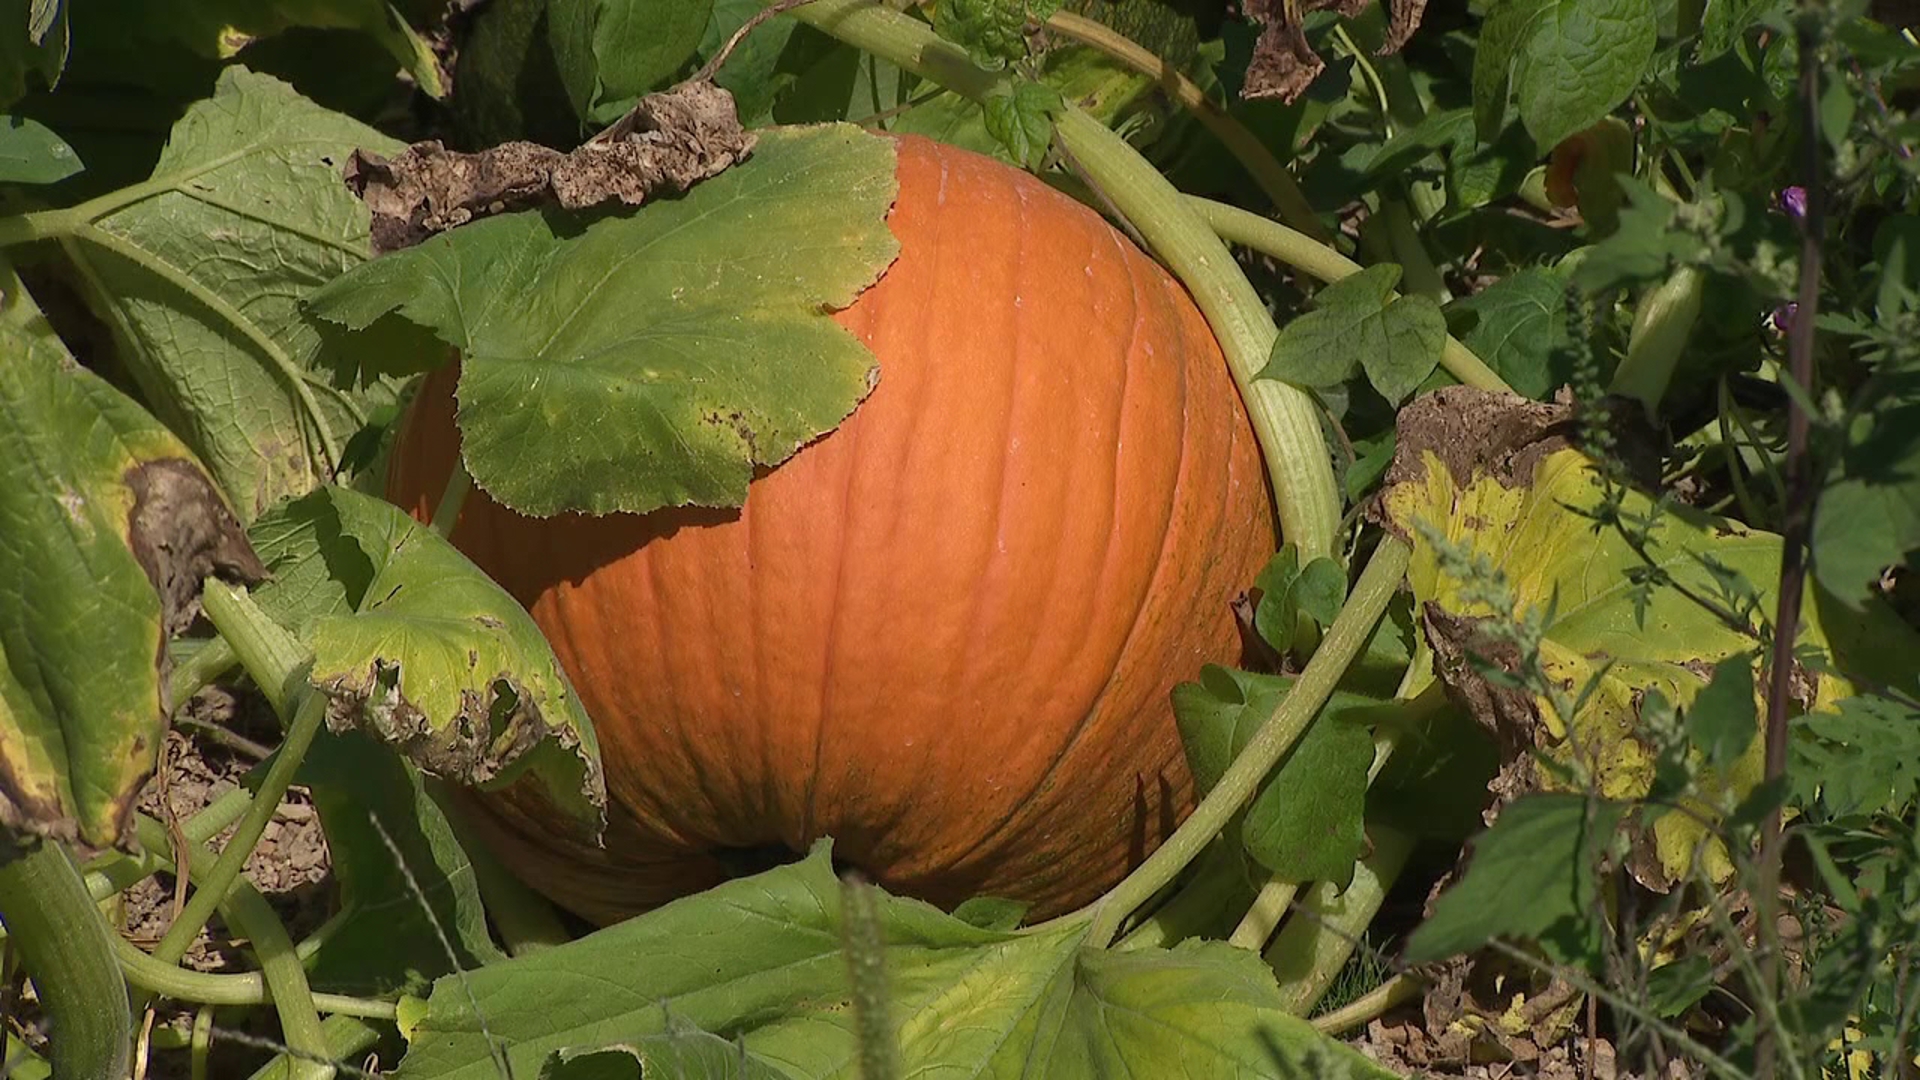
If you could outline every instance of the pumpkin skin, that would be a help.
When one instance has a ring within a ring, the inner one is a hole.
[[[830,835],[836,857],[894,891],[949,906],[974,894],[1017,898],[1043,918],[1096,898],[1165,838],[1191,805],[1191,786],[1168,695],[1206,663],[1236,661],[1240,637],[1229,606],[1276,548],[1271,502],[1253,433],[1211,331],[1181,286],[1095,213],[1020,170],[944,144],[910,136],[897,140],[899,196],[887,219],[903,250],[880,281],[834,318],[877,355],[878,386],[844,424],[753,481],[744,508],[528,519],[472,492],[452,541],[530,609],[595,722],[610,800],[604,849],[572,838],[560,815],[523,784],[474,798],[476,826],[510,869],[562,906],[605,924],[723,881],[773,850],[797,854]],[[430,375],[410,410],[392,460],[389,497],[422,518],[431,513],[456,459],[454,368]]]

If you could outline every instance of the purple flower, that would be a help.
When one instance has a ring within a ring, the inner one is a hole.
[[[1797,302],[1788,302],[1772,312],[1768,319],[1768,325],[1777,334],[1785,335],[1790,332],[1797,312]]]
[[[1780,209],[1797,222],[1805,217],[1807,203],[1807,192],[1803,186],[1789,186],[1779,192],[1777,199]]]

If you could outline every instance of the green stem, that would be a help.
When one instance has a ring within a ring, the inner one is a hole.
[[[1284,535],[1308,558],[1333,554],[1341,504],[1315,403],[1307,393],[1282,382],[1253,378],[1265,365],[1277,331],[1261,300],[1223,245],[1177,191],[1121,138],[1081,110],[1069,105],[1056,118],[1056,135],[1063,149],[1190,291],[1222,347],[1262,444]],[[794,18],[977,101],[1008,77],[978,69],[960,50],[938,38],[928,26],[872,0],[819,0],[793,10]]]
[[[1187,820],[1130,875],[1093,905],[1062,919],[1091,918],[1088,941],[1096,947],[1105,946],[1126,916],[1171,881],[1222,830],[1315,719],[1349,665],[1357,657],[1400,584],[1410,562],[1411,550],[1406,543],[1390,535],[1383,537],[1326,636],[1286,696]]]
[[[1227,837],[1209,850],[1197,872],[1169,899],[1121,938],[1115,947],[1124,950],[1167,947],[1189,937],[1215,934],[1230,907],[1248,903],[1253,888],[1247,883],[1237,838]]]
[[[1434,263],[1415,225],[1406,203],[1396,196],[1383,195],[1380,211],[1385,221],[1387,237],[1396,261],[1402,268],[1402,284],[1409,295],[1426,296],[1443,307],[1453,299],[1441,273]]]
[[[284,740],[268,767],[253,800],[239,820],[219,859],[197,883],[197,888],[153,952],[163,963],[176,964],[232,887],[272,817],[324,719],[327,701],[323,695],[308,692],[300,701]],[[296,644],[239,590],[209,578],[203,600],[208,617],[239,654],[256,683],[267,691],[274,707],[284,718],[293,680],[298,677]],[[147,845],[151,852],[168,850],[165,843]]]
[[[200,690],[214,682],[234,667],[239,660],[232,648],[223,638],[216,637],[199,645],[173,666],[168,685],[168,707],[170,711],[180,709]]]
[[[1233,946],[1251,951],[1261,950],[1286,916],[1298,891],[1298,884],[1273,877],[1263,885],[1249,909],[1229,936],[1228,941]]]
[[[1368,831],[1374,850],[1357,864],[1353,879],[1344,891],[1325,881],[1315,885],[1301,902],[1300,911],[1286,924],[1263,955],[1276,974],[1288,1012],[1305,1016],[1327,991],[1360,942],[1360,936],[1373,919],[1415,847],[1413,839],[1408,833],[1374,824]]]
[[[314,1001],[302,963],[283,924],[262,895],[249,881],[241,880],[223,889],[222,911],[233,930],[248,939],[260,965],[260,973],[280,1021],[282,1037],[287,1047],[303,1059],[297,1074],[299,1080],[331,1080],[334,1073]],[[184,853],[187,863],[184,872],[195,887],[193,901],[213,893],[209,886],[238,843],[238,834],[218,859],[201,844],[189,842]],[[145,815],[137,815],[134,822],[138,841],[151,852],[168,850],[172,841],[164,825]],[[177,965],[179,953],[170,958],[161,951],[184,920],[177,918],[151,960],[166,966]],[[273,805],[278,800],[262,800],[253,805]],[[194,924],[195,937],[201,924]]]
[[[456,459],[452,473],[431,518],[430,528],[442,538],[450,540],[465,501],[472,487],[471,477],[462,460]]]
[[[382,1039],[384,1025],[378,1027],[367,1019],[336,1012],[320,1023],[320,1033],[325,1049],[319,1057],[326,1062],[343,1062],[359,1057],[375,1046]],[[255,1072],[251,1080],[292,1080],[301,1061],[283,1053]]]
[[[271,1003],[272,999],[266,982],[260,972],[214,974],[192,971],[161,962],[124,939],[115,936],[116,958],[129,983],[173,1000],[201,1004],[231,1006],[254,1006]],[[351,1015],[370,1019],[393,1020],[397,1017],[394,1002],[314,992],[311,998],[318,1012]]]
[[[1332,242],[1333,234],[1314,214],[1296,180],[1267,147],[1263,141],[1226,110],[1209,98],[1204,90],[1160,56],[1105,24],[1064,10],[1048,17],[1048,28],[1095,49],[1151,77],[1221,143],[1241,163],[1289,225],[1323,242]]]
[[[209,620],[235,653],[244,669],[266,696],[271,707],[284,723],[306,692],[305,675],[311,658],[303,643],[261,610],[246,592],[213,578],[204,585],[203,604]]]
[[[13,936],[9,945],[17,947],[50,1025],[52,1075],[63,1080],[124,1077],[130,1069],[133,1028],[126,986],[114,958],[113,941],[118,937],[101,917],[65,849],[51,841],[36,842],[24,850],[0,834],[0,916]]]
[[[1414,976],[1402,973],[1391,978],[1372,991],[1342,1008],[1314,1018],[1310,1022],[1315,1029],[1326,1035],[1338,1035],[1384,1015],[1399,1005],[1417,1000],[1426,990],[1425,982]]]
[[[1185,201],[1201,213],[1209,227],[1226,242],[1246,246],[1281,261],[1324,282],[1337,281],[1359,271],[1361,266],[1290,228],[1256,214],[1215,201],[1189,196]],[[1471,350],[1450,335],[1443,349],[1441,364],[1460,383],[1489,391],[1511,393],[1511,388]]]

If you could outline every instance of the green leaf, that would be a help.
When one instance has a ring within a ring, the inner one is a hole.
[[[1753,656],[1743,653],[1727,657],[1715,664],[1710,681],[1700,691],[1685,713],[1689,739],[1711,769],[1723,771],[1732,767],[1743,757],[1757,734]]]
[[[328,487],[277,511],[259,534],[276,566],[276,585],[263,591],[262,608],[299,629],[315,653],[308,681],[331,698],[330,721],[334,726],[356,725],[397,748],[426,772],[485,790],[531,776],[548,798],[596,838],[604,824],[605,793],[593,729],[552,653],[527,612],[445,540],[378,497]]]
[[[1681,1015],[1705,998],[1716,986],[1711,958],[1703,955],[1693,955],[1676,959],[1652,969],[1647,976],[1647,1005],[1660,1017],[1670,1019]]]
[[[573,1061],[607,1048],[643,1046],[665,1032],[721,1032],[738,1041],[737,1067],[788,1078],[854,1078],[856,1056],[846,961],[841,952],[841,889],[823,842],[806,861],[730,882],[575,942],[439,981],[398,1073],[400,1080],[495,1080],[497,1046],[515,1075],[534,1075],[558,1053]],[[1191,944],[1169,951],[1110,952],[1082,947],[1083,925],[1016,935],[973,927],[919,902],[883,897],[878,902],[888,981],[905,1074],[1085,1080],[1109,1076],[1285,1077],[1300,1074],[1387,1078],[1390,1074],[1284,1012],[1272,974],[1255,955],[1219,944]]]
[[[789,18],[776,18],[760,24],[743,39],[713,77],[715,83],[733,94],[741,121],[753,128],[770,123],[775,98],[795,81],[795,74],[781,70],[780,59],[800,24]],[[699,62],[708,62],[739,28],[766,6],[761,0],[714,0],[712,14],[696,51]]]
[[[1626,285],[1640,284],[1666,278],[1672,265],[1692,261],[1704,252],[1701,239],[1689,231],[1675,227],[1676,204],[1646,184],[1630,176],[1620,175],[1617,179],[1627,202],[1619,211],[1617,229],[1603,241],[1587,249],[1572,273],[1572,282],[1589,294]]]
[[[1368,267],[1323,289],[1315,298],[1315,310],[1288,323],[1274,342],[1269,363],[1257,377],[1279,379],[1310,388],[1330,387],[1346,380],[1358,368],[1363,368],[1376,389],[1393,404],[1405,400],[1436,368],[1446,340],[1445,320],[1430,297],[1393,295],[1401,271],[1398,265],[1385,264]]]
[[[668,1013],[661,1032],[592,1049],[563,1049],[554,1051],[541,1066],[540,1080],[632,1080],[637,1066],[640,1080],[659,1078],[698,1078],[702,1080],[786,1080],[788,1074],[763,1059],[746,1053],[740,1046],[696,1027],[678,1016]]]
[[[1696,63],[1707,61],[1733,48],[1758,22],[1757,16],[1781,6],[1779,0],[1714,0],[1707,4],[1702,18],[1700,43],[1694,59]]]
[[[74,362],[19,291],[22,285],[8,272],[9,311],[0,323],[0,826],[103,847],[119,842],[135,797],[154,768],[166,728],[165,641],[194,621],[201,581],[210,573],[253,580],[263,573],[229,508],[186,446],[125,395]]]
[[[463,357],[459,391],[464,460],[477,485],[523,514],[643,512],[669,505],[739,505],[755,466],[772,466],[845,418],[869,389],[876,370],[872,355],[827,315],[876,279],[899,250],[883,219],[896,193],[893,144],[845,124],[763,134],[752,158],[678,198],[586,225],[533,212],[497,216],[450,231],[345,275],[310,301],[317,314],[360,328],[394,309],[458,347]]]
[[[1376,699],[1338,690],[1282,764],[1264,782],[1246,814],[1240,835],[1250,855],[1271,871],[1293,881],[1330,880],[1345,884],[1365,846],[1363,819],[1367,773],[1373,757],[1372,737],[1364,724],[1368,711],[1381,705]],[[1171,698],[1197,792],[1209,792],[1233,760],[1284,699],[1294,680],[1290,677],[1269,676],[1209,665],[1198,682],[1178,684]]]
[[[1811,538],[1815,577],[1841,601],[1858,610],[1874,594],[1884,572],[1903,563],[1911,552],[1920,548],[1920,404],[1890,407],[1861,421],[1866,430],[1844,450],[1836,473],[1822,490]]]
[[[0,108],[10,107],[28,92],[28,73],[36,73],[48,88],[56,87],[65,68],[68,52],[67,14],[64,1],[50,6],[42,0],[0,0],[0,26],[14,28],[0,32]]]
[[[1476,125],[1483,141],[1492,142],[1502,122],[1509,77],[1527,130],[1539,146],[1550,147],[1601,119],[1630,95],[1647,69],[1656,43],[1657,21],[1652,0],[1500,0],[1485,22],[1475,59],[1474,86]]]
[[[973,926],[989,930],[1010,931],[1018,927],[1030,905],[1023,902],[994,897],[974,897],[964,901],[953,910],[952,914],[954,918]]]
[[[504,958],[491,939],[472,867],[443,811],[429,796],[419,770],[362,732],[322,733],[302,761],[297,782],[308,786],[323,827],[342,910],[309,963],[309,978],[317,989],[360,995],[380,995],[404,989],[422,991],[426,980],[456,969],[466,970]]]
[[[1450,316],[1465,314],[1474,318],[1461,341],[1490,365],[1518,394],[1543,401],[1572,379],[1565,282],[1552,271],[1530,268],[1512,273],[1478,293],[1452,302],[1445,311]]]
[[[1817,798],[1834,817],[1879,813],[1898,816],[1907,812],[1920,792],[1920,713],[1886,698],[1862,695],[1839,702],[1835,712],[1808,715],[1795,721],[1788,772],[1796,805],[1809,806]]]
[[[1492,827],[1474,841],[1466,874],[1435,901],[1432,916],[1409,936],[1405,957],[1409,963],[1422,964],[1473,951],[1499,937],[1541,942],[1562,963],[1589,959],[1598,925],[1596,866],[1625,810],[1621,806],[1574,794],[1531,794],[1505,807]]]
[[[213,98],[195,104],[179,122],[149,182],[76,208],[69,249],[98,311],[127,343],[121,354],[156,412],[197,451],[247,520],[284,497],[299,495],[332,478],[349,438],[364,424],[368,410],[395,396],[384,382],[351,394],[331,386],[326,374],[399,363],[388,358],[420,351],[423,336],[389,324],[357,339],[311,321],[299,310],[300,298],[367,257],[368,211],[341,183],[340,171],[354,148],[394,153],[399,145],[354,120],[318,108],[280,81],[230,67],[221,74]]]
[[[0,183],[50,184],[77,174],[84,168],[74,150],[53,131],[33,119],[21,117],[0,117]]]
[[[609,124],[626,112],[639,97],[659,87],[687,64],[704,37],[714,8],[713,0],[548,0],[549,40],[560,75],[577,115],[595,126]]]
[[[1023,79],[1010,87],[998,87],[986,97],[983,107],[986,129],[1006,150],[1015,161],[1031,169],[1040,167],[1052,142],[1054,116],[1065,107],[1065,100],[1058,90],[1044,83]]]
[[[943,0],[934,10],[934,27],[940,36],[963,47],[976,63],[996,71],[1026,56],[1027,48],[1024,33],[1030,6],[1040,7],[1025,0]],[[1059,6],[1054,2],[1045,5],[1050,10]]]
[[[1322,627],[1330,626],[1346,601],[1347,575],[1339,564],[1329,557],[1322,556],[1316,558],[1303,567],[1292,589],[1293,597],[1299,609]]]
[[[1298,630],[1298,606],[1293,594],[1294,585],[1299,575],[1297,545],[1287,543],[1269,561],[1256,578],[1253,586],[1261,592],[1261,598],[1255,609],[1254,626],[1259,635],[1282,654],[1291,650]]]
[[[1607,799],[1642,799],[1654,784],[1661,746],[1640,719],[1649,695],[1688,709],[1708,682],[1706,666],[1754,651],[1753,626],[1775,608],[1780,538],[1682,506],[1661,506],[1637,490],[1619,492],[1620,526],[1594,520],[1604,494],[1596,465],[1577,450],[1551,444],[1549,430],[1567,411],[1457,387],[1423,397],[1401,412],[1395,484],[1382,493],[1382,508],[1395,529],[1415,541],[1409,580],[1440,675],[1489,729],[1504,732],[1540,761],[1535,780],[1548,789],[1583,790],[1590,783]],[[1806,707],[1822,712],[1855,693],[1852,679],[1907,682],[1919,661],[1914,633],[1883,607],[1836,618],[1810,586],[1797,647],[1826,654],[1826,668],[1810,671]],[[1753,739],[1736,762],[1697,774],[1702,798],[1691,814],[1669,813],[1655,823],[1646,865],[1661,865],[1671,880],[1687,877],[1703,839],[1708,872],[1724,877],[1733,867],[1698,817],[1711,815],[1721,795],[1744,796],[1764,774],[1762,745]],[[1473,662],[1490,654],[1485,629],[1526,617],[1536,620],[1537,658],[1497,652],[1500,672],[1488,677]],[[1511,687],[1531,664],[1545,683],[1583,700],[1571,717],[1545,697]],[[1725,753],[1732,735],[1722,729],[1708,744]],[[1494,603],[1485,591],[1497,585],[1508,591]],[[1587,778],[1577,783],[1565,772],[1575,767]]]
[[[445,97],[448,89],[431,45],[422,38],[388,0],[148,0],[133,11],[134,19],[125,32],[184,46],[205,57],[227,59],[250,44],[295,28],[351,30],[367,35],[405,69],[421,89],[435,98]]]

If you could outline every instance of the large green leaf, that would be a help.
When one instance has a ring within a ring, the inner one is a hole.
[[[252,580],[262,572],[234,517],[187,447],[126,396],[74,362],[43,323],[20,317],[30,304],[0,323],[0,825],[100,846],[119,841],[135,795],[154,768],[166,723],[164,641],[194,619],[201,581],[215,571]],[[9,272],[9,293],[21,289]]]
[[[1631,94],[1648,67],[1656,44],[1657,24],[1654,0],[1499,0],[1489,11],[1474,60],[1473,91],[1476,125],[1483,141],[1493,141],[1499,129],[1511,81],[1525,128],[1540,147],[1550,147],[1599,120]]]
[[[67,246],[100,312],[121,338],[128,367],[160,415],[194,447],[249,521],[269,505],[332,479],[350,437],[364,424],[369,406],[393,397],[383,384],[352,394],[332,386],[327,374],[402,364],[381,357],[420,350],[425,338],[399,323],[355,339],[309,320],[298,308],[301,297],[367,257],[368,212],[342,185],[340,171],[356,147],[392,153],[398,145],[362,124],[314,105],[277,80],[232,67],[221,74],[214,96],[191,107],[176,127],[151,181],[78,206],[62,227],[77,241]]]
[[[358,726],[399,749],[424,770],[462,784],[490,789],[531,775],[552,803],[574,817],[584,835],[597,837],[604,824],[605,795],[596,740],[583,708],[530,615],[444,539],[378,498],[334,486],[277,509],[256,532],[278,580],[260,593],[262,607],[306,638],[315,653],[309,680],[333,699],[328,719],[337,728]]]
[[[824,843],[802,862],[727,884],[564,946],[438,982],[397,1075],[404,1080],[494,1080],[500,1048],[515,1075],[534,1076],[555,1061],[577,1061],[598,1050],[638,1046],[674,1030],[703,1030],[741,1043],[744,1074],[814,1079],[855,1076],[854,1015],[842,939],[840,887]],[[905,1076],[1072,1080],[1119,1076],[1201,1076],[1215,1078],[1391,1075],[1283,1011],[1271,972],[1252,954],[1215,943],[1118,953],[1082,947],[1083,924],[1023,935],[976,928],[915,900],[879,899],[887,976]]]
[[[228,58],[255,41],[298,27],[359,31],[379,43],[425,92],[436,97],[444,96],[447,87],[432,49],[388,0],[147,0],[131,13],[137,21],[125,31],[159,41],[176,42],[203,55]]]
[[[418,769],[361,732],[322,733],[302,761],[299,782],[308,786],[323,827],[341,909],[309,966],[309,980],[319,989],[353,994],[383,994],[399,989],[421,991],[429,978],[499,960],[503,956],[490,937],[473,867]]]
[[[324,290],[312,300],[316,312],[359,328],[394,310],[433,330],[463,353],[459,398],[464,460],[477,485],[522,513],[646,511],[669,505],[739,505],[755,466],[772,466],[848,416],[877,374],[872,354],[826,314],[849,303],[888,266],[899,248],[883,220],[897,190],[892,144],[845,124],[762,134],[752,158],[676,198],[588,225],[533,212],[490,217],[369,263]]]
[[[714,5],[713,0],[548,0],[548,36],[560,76],[577,115],[598,127],[618,119],[641,95],[656,89],[689,61],[705,33]]]
[[[1684,707],[1708,684],[1719,660],[1756,650],[1753,633],[1733,625],[1744,618],[1752,627],[1774,611],[1780,559],[1780,538],[1678,505],[1655,512],[1653,499],[1633,489],[1621,492],[1619,509],[1628,528],[1598,525],[1590,513],[1602,503],[1601,475],[1590,458],[1563,443],[1567,409],[1456,386],[1421,398],[1401,414],[1397,458],[1381,505],[1389,525],[1415,542],[1409,578],[1443,677],[1522,758],[1533,749],[1576,772],[1538,771],[1539,786],[1564,789],[1585,773],[1605,799],[1632,800],[1649,793],[1661,747],[1639,716],[1649,693]],[[1854,692],[1850,677],[1905,683],[1917,665],[1914,635],[1883,609],[1829,620],[1830,602],[1810,587],[1797,647],[1825,655],[1826,667],[1807,665],[1797,707],[1826,711]],[[1491,644],[1481,631],[1489,619],[1513,620],[1532,613],[1541,618],[1540,668],[1570,701],[1591,690],[1573,716],[1561,716],[1551,699],[1514,690],[1477,672],[1475,657],[1518,675],[1521,658]],[[1687,875],[1706,829],[1695,814],[1669,813],[1655,823],[1653,854],[1667,879]],[[1701,770],[1704,798],[1690,808],[1710,818],[1721,795],[1744,796],[1761,777],[1763,741],[1756,739],[1724,770]],[[1490,609],[1485,589],[1496,584],[1510,590],[1512,609]],[[1724,852],[1708,848],[1708,868],[1718,875],[1731,871]],[[1628,531],[1650,521],[1642,539]]]

